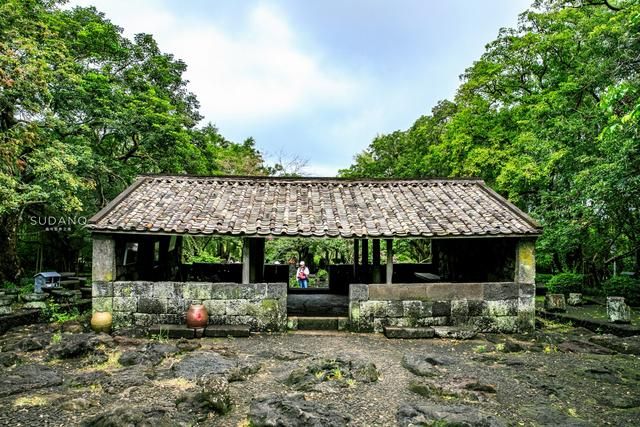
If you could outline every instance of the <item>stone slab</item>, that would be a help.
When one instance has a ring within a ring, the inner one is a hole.
[[[428,327],[399,327],[385,326],[383,329],[385,337],[392,339],[424,339],[433,338],[435,334],[434,328]]]
[[[185,325],[163,324],[153,325],[149,327],[149,335],[165,336],[168,338],[173,339],[186,338],[190,339],[195,338],[195,328],[189,328]]]
[[[298,330],[338,330],[338,317],[298,317]]]
[[[205,338],[206,337],[250,337],[250,330],[249,326],[245,325],[210,325],[205,328],[204,333]]]

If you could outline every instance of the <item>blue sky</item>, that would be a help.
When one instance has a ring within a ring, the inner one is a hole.
[[[459,75],[483,53],[485,45],[496,37],[500,28],[516,26],[518,14],[527,9],[530,0],[404,0],[400,1],[366,0],[281,0],[265,1],[73,0],[72,5],[94,5],[129,35],[141,32],[152,33],[163,50],[187,62],[189,85],[200,101],[204,122],[213,122],[226,138],[239,142],[250,136],[255,138],[257,146],[272,163],[281,156],[307,159],[307,175],[332,176],[352,163],[353,156],[367,147],[376,135],[408,128],[420,115],[428,113],[438,100],[452,97],[459,82]]]

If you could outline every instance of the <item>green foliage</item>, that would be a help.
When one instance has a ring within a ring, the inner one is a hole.
[[[570,272],[563,272],[550,278],[546,284],[547,293],[554,293],[567,295],[572,292],[582,292],[584,280],[584,275]]]
[[[79,319],[81,315],[78,309],[74,307],[69,310],[64,309],[57,303],[51,302],[47,302],[47,306],[43,313],[44,317],[48,318],[50,322],[54,322],[60,324],[65,322]]]
[[[538,273],[536,273],[535,283],[538,285],[544,285],[546,286],[549,281],[553,276],[552,274]]]
[[[640,306],[640,280],[631,277],[618,275],[610,278],[603,283],[603,290],[606,296],[617,296],[624,297],[627,304],[634,306]]]
[[[547,271],[590,271],[596,278],[608,276],[613,261],[635,264],[636,272],[640,270],[635,252],[640,245],[640,134],[640,78],[637,72],[637,53],[640,49],[640,1],[617,1],[619,11],[611,9],[601,2],[538,0],[520,18],[517,28],[502,29],[496,39],[487,45],[485,53],[466,70],[453,101],[441,101],[430,114],[420,117],[409,129],[376,137],[365,151],[357,155],[353,166],[339,172],[346,177],[389,177],[478,176],[542,223],[544,232],[537,245],[537,263]]]
[[[252,138],[237,144],[224,139],[213,125],[195,128],[200,118],[197,99],[188,90],[184,75],[186,65],[169,54],[161,52],[153,37],[147,34],[138,34],[131,40],[122,35],[122,30],[93,8],[61,9],[62,0],[7,0],[0,4],[0,102],[0,240],[4,242],[3,255],[0,259],[0,280],[12,280],[19,275],[18,252],[15,245],[25,217],[74,214],[90,216],[112,199],[142,173],[250,174],[266,174],[267,170]],[[56,236],[64,248],[75,247],[79,252],[87,232],[81,231],[75,236],[61,234]],[[80,243],[73,245],[70,239],[79,237]]]
[[[4,281],[2,285],[1,289],[11,291],[17,291],[18,289],[17,285],[15,283],[8,281]]]
[[[192,256],[185,261],[187,263],[221,263],[225,261],[221,258],[214,255],[207,253],[203,253],[205,254],[196,255]]]
[[[323,269],[319,269],[316,274],[316,279],[321,280],[327,280],[328,278],[328,273],[327,271]]]

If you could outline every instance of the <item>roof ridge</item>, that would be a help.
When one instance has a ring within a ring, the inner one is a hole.
[[[140,174],[137,178],[168,179],[199,179],[203,180],[256,181],[271,181],[294,182],[298,181],[311,182],[350,182],[357,183],[361,182],[366,183],[386,182],[393,183],[441,182],[455,182],[478,183],[485,183],[480,177],[464,177],[454,178],[440,177],[418,178],[383,178],[373,177],[369,178],[365,177],[352,178],[340,177],[311,177],[307,176],[293,177],[265,176],[235,175],[205,175],[183,174]]]

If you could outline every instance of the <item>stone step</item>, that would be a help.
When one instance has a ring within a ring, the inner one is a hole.
[[[210,325],[205,328],[204,336],[209,337],[250,337],[250,330],[249,326],[245,325]]]
[[[348,317],[322,317],[300,316],[290,316],[287,323],[291,326],[290,329],[305,330],[344,330],[348,322]]]
[[[250,330],[248,325],[209,325],[205,328],[190,328],[185,325],[167,324],[156,324],[149,327],[149,334],[165,338],[173,339],[186,338],[190,339],[204,337],[226,337],[230,336],[235,337],[246,337],[250,336]]]
[[[424,339],[433,338],[435,334],[435,330],[430,327],[397,327],[385,326],[383,329],[385,337],[392,339]]]

